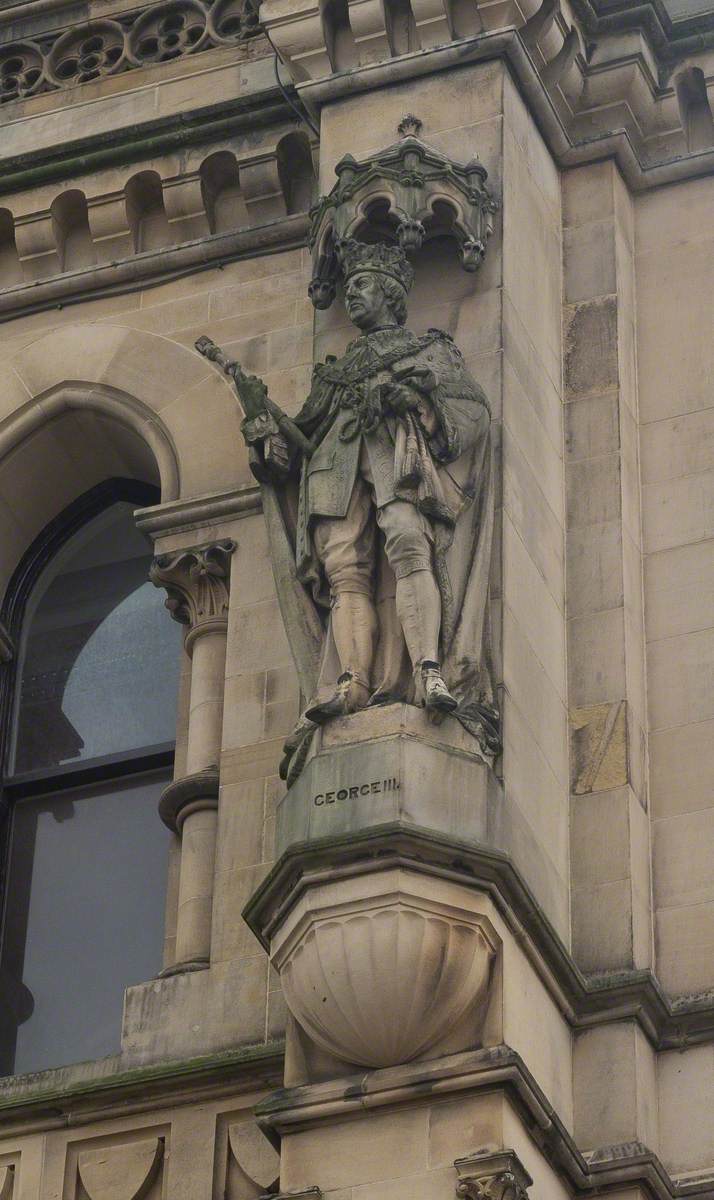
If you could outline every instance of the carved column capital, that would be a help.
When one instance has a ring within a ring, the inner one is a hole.
[[[503,1150],[491,1153],[479,1154],[456,1160],[454,1164],[458,1174],[456,1189],[456,1195],[463,1200],[528,1200],[527,1190],[532,1184],[532,1180],[513,1150]]]
[[[231,538],[157,556],[150,567],[149,576],[155,586],[165,588],[167,592],[166,606],[174,619],[189,627],[189,636],[207,628],[224,627],[227,621],[230,581],[230,557],[237,546]]]

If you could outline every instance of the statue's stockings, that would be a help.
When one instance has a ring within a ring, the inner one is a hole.
[[[372,597],[360,592],[340,591],[335,597],[332,610],[332,632],[342,671],[352,673],[356,685],[353,698],[355,708],[363,707],[369,695],[371,674],[377,644],[378,624],[375,606]],[[439,657],[439,637],[441,617],[441,599],[438,586],[430,570],[418,569],[396,580],[396,610],[413,668],[417,668],[423,661],[437,662]]]

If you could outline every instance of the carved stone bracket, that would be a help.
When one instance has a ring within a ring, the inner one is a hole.
[[[230,557],[237,546],[232,539],[224,539],[214,543],[157,556],[150,567],[149,576],[155,586],[165,588],[167,592],[166,606],[175,620],[190,627],[187,642],[195,640],[196,633],[207,628],[224,627],[227,621],[230,579]]]
[[[308,291],[315,308],[328,308],[335,296],[338,267],[337,247],[345,237],[372,241],[375,235],[396,239],[405,252],[417,251],[427,239],[446,235],[457,240],[464,270],[476,271],[485,257],[487,241],[493,230],[493,216],[498,206],[486,187],[487,172],[477,157],[461,166],[420,140],[421,122],[410,113],[399,125],[401,140],[361,163],[348,154],[335,167],[338,180],[329,195],[321,198],[311,211],[312,223],[310,244],[313,255],[313,277]]]
[[[14,1191],[15,1169],[15,1164],[8,1164],[0,1167],[0,1200],[10,1200]]]
[[[531,1186],[533,1181],[512,1149],[489,1153],[478,1154],[458,1159],[454,1163],[458,1176],[456,1195],[462,1200],[528,1200],[527,1189]]]

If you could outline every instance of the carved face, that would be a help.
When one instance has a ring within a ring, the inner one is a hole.
[[[361,329],[368,330],[376,327],[394,325],[396,321],[381,285],[379,275],[372,271],[356,271],[349,279],[345,288],[345,302],[348,314],[352,322]]]

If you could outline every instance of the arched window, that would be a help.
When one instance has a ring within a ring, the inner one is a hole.
[[[160,968],[169,835],[156,814],[159,794],[170,776],[180,661],[179,628],[164,612],[161,593],[147,581],[151,549],[134,524],[133,509],[156,499],[145,487],[127,481],[104,485],[82,498],[40,539],[17,570],[3,613],[16,647],[14,677],[5,695],[3,930],[0,964],[0,1072],[30,1072],[118,1052],[124,988],[155,975]]]

